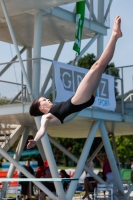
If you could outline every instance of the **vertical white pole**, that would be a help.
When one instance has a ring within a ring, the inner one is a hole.
[[[43,12],[39,11],[35,13],[34,20],[34,37],[33,54],[33,58],[36,58],[41,57],[41,53],[42,37],[42,13]],[[32,73],[32,92],[34,96],[34,98],[38,98],[40,89],[40,75],[41,65],[40,67],[41,62],[39,58],[38,60],[33,60]]]
[[[26,63],[27,72],[28,80],[29,78],[29,83],[32,89],[32,60],[28,60]],[[32,48],[30,47],[29,46],[26,50],[26,57],[27,59],[32,58]],[[28,92],[27,95],[27,100],[29,103],[30,100]]]
[[[55,161],[53,154],[47,134],[45,134],[42,138],[41,140],[42,142],[43,147],[45,151],[47,160],[48,160],[49,165],[52,176],[52,178],[58,178],[59,176],[59,175]],[[61,200],[66,200],[66,199],[63,187],[62,182],[55,182],[56,191],[58,195],[58,199]]]
[[[23,105],[24,101],[23,103],[24,100],[23,95],[24,91],[23,84],[23,73],[21,71],[21,102]]]
[[[104,24],[104,0],[100,0],[99,2],[98,0],[98,22],[102,24]],[[103,51],[103,35],[100,35],[97,40],[97,59],[100,57]]]
[[[122,97],[121,100],[122,104],[122,108],[123,120],[124,122],[124,115],[125,111],[124,106],[124,79],[123,72],[123,68],[121,68],[122,77],[121,82],[121,89],[122,95],[121,93]]]
[[[40,153],[43,160],[44,162],[46,159],[45,153],[41,142],[42,141],[38,141],[37,143],[37,147],[38,147]],[[36,133],[35,129],[32,129],[33,138],[34,136],[35,138]]]

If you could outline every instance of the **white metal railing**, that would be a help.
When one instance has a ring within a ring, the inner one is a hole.
[[[129,99],[131,102],[133,99],[133,93],[130,94],[123,100],[126,101]]]
[[[3,99],[2,92],[3,90],[4,96],[7,100],[8,99],[15,101],[13,100],[17,98],[21,96],[20,103],[22,103],[26,101],[26,99],[25,97],[27,96],[28,92],[26,88],[24,88],[25,86],[22,82],[20,77],[17,73],[17,77],[20,84],[16,83],[11,83],[12,82],[6,81],[0,82],[0,99]],[[119,91],[121,99],[120,101],[121,101],[122,114],[124,114],[124,101],[127,101],[127,99],[133,100],[133,96],[132,93],[126,97],[124,100],[125,88],[126,83],[127,85],[127,81],[129,82],[128,86],[129,90],[133,91],[132,90],[131,88],[133,80],[133,73],[131,73],[132,72],[133,65],[128,65],[130,66],[124,66],[118,67],[116,68],[120,69],[120,74],[121,74],[120,78],[116,77],[115,76],[115,80],[118,82],[118,86],[117,87]],[[41,70],[43,70],[45,66],[45,72],[46,70],[46,65],[48,68],[51,64],[53,60],[47,59],[48,58],[38,57],[40,58],[34,58],[24,59],[23,61],[26,68],[26,62],[30,60],[37,60],[39,59],[41,62]],[[17,70],[19,70],[19,61],[17,60],[18,61],[13,61],[5,63],[0,63],[0,69],[2,66],[2,68],[6,66],[4,65],[15,64],[17,65]],[[42,77],[41,76],[40,83],[40,89],[42,84],[45,78],[43,72],[43,71],[41,71]],[[126,70],[129,74],[128,76],[128,80],[127,77],[124,75],[128,74],[123,70]],[[9,95],[10,94],[10,90],[12,95],[13,96],[6,96],[5,92]],[[17,86],[19,90],[13,89]],[[5,87],[6,85],[1,86],[3,85],[1,84],[9,84]],[[130,74],[128,71],[130,67]],[[23,88],[23,92],[22,93],[22,88]],[[12,68],[12,72],[13,74],[13,70]],[[14,85],[16,84],[16,86]],[[10,84],[10,88],[9,86]],[[13,103],[12,101],[11,103]],[[2,79],[2,76],[1,77]],[[22,86],[23,84],[23,87]]]
[[[4,101],[4,100],[7,101],[7,104],[12,104],[13,102],[18,103],[22,103],[20,102],[26,101],[26,85],[13,82],[6,81],[0,80],[0,99]],[[6,95],[4,96],[2,96],[2,92],[1,89],[2,87],[4,92],[6,91],[8,92],[4,93],[5,94],[7,93],[8,95],[10,90],[11,94],[15,93],[14,94],[13,97],[6,97]],[[14,87],[18,87],[17,88],[17,91],[16,88],[13,92]],[[8,89],[8,90],[6,89],[7,87]]]

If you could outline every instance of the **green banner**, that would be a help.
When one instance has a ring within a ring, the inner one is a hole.
[[[78,54],[79,56],[80,54],[81,41],[82,35],[82,30],[84,22],[85,8],[85,1],[80,1],[82,2],[77,2],[76,5],[76,27],[75,42],[73,47],[73,51],[74,49]]]

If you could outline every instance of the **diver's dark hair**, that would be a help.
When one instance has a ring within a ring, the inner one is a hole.
[[[41,116],[45,113],[42,113],[39,109],[40,103],[39,102],[39,98],[35,99],[37,100],[34,100],[30,107],[29,112],[31,116],[36,116],[34,117],[39,116]]]

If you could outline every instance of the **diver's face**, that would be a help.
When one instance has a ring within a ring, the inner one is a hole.
[[[53,105],[51,101],[48,99],[44,97],[40,97],[38,101],[39,101],[40,107],[39,105],[39,109],[41,112],[45,112],[45,111],[50,109]]]

